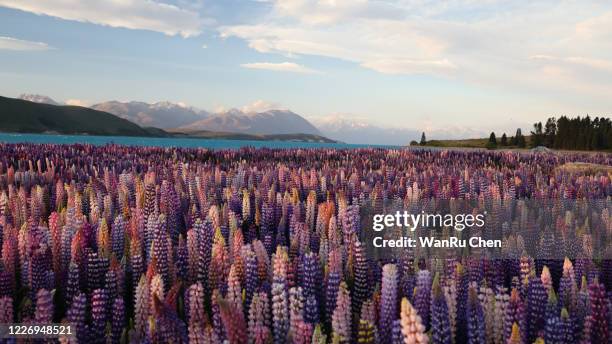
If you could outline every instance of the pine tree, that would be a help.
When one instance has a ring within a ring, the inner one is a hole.
[[[491,132],[489,139],[486,145],[486,148],[489,149],[495,149],[497,146],[497,142],[496,137],[494,132]]]
[[[427,142],[426,137],[424,132],[422,132],[421,140],[420,141],[420,145],[425,145]]]

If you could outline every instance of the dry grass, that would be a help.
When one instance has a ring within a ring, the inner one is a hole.
[[[612,174],[612,166],[605,165],[599,164],[588,163],[578,162],[573,162],[567,163],[556,168],[562,171],[573,173],[595,174],[600,173]]]

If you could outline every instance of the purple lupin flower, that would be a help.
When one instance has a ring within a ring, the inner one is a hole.
[[[289,329],[289,317],[286,276],[287,274],[287,262],[288,258],[286,250],[284,248],[279,246],[273,257],[273,270],[274,274],[271,293],[272,297],[273,334],[274,343],[284,343],[287,337],[287,333]]]
[[[303,315],[304,301],[303,292],[301,287],[292,287],[289,291],[289,305],[290,327],[290,335],[293,339],[298,331],[299,322],[303,321]]]
[[[179,344],[188,344],[188,332],[185,324],[178,316],[175,310],[175,303],[179,285],[176,285],[169,290],[165,303],[159,299],[157,294],[153,294],[154,321],[155,320],[153,339],[154,342],[163,343],[173,342]]]
[[[456,289],[457,293],[456,298],[456,321],[455,342],[460,343],[464,343],[468,341],[467,324],[468,314],[467,309],[469,285],[468,276],[464,270],[463,265],[458,264],[456,268]]]
[[[575,343],[576,326],[576,322],[574,318],[570,316],[566,308],[562,308],[560,315],[561,326],[560,330],[562,338],[561,337],[559,343],[564,344],[571,344]]]
[[[548,290],[548,300],[545,311],[545,316],[543,318],[548,319],[552,318],[556,316],[558,317],[560,313],[561,307],[560,307],[555,293],[553,288],[552,288]]]
[[[247,330],[243,315],[241,310],[235,308],[235,305],[220,298],[216,301],[218,302],[221,316],[227,337],[230,343],[242,344],[246,344],[248,340],[247,334]]]
[[[165,225],[165,215],[161,215],[157,218],[153,218],[149,219],[147,230],[152,230],[153,239],[151,245],[151,257],[155,257],[155,269],[162,277],[164,284],[167,288],[170,286],[169,265],[168,242],[168,234]]]
[[[485,326],[484,313],[482,307],[479,302],[476,289],[474,286],[470,286],[469,291],[468,301],[467,308],[467,328],[468,344],[484,344],[486,341],[485,335]]]
[[[363,244],[359,241],[355,241],[354,250],[354,272],[353,303],[352,308],[354,313],[360,311],[363,302],[370,297],[370,284],[368,280],[368,264]]]
[[[559,315],[553,315],[549,317],[547,315],[545,322],[544,338],[546,343],[558,343],[560,344],[564,342],[563,324]]]
[[[0,323],[10,323],[14,322],[13,305],[13,300],[11,296],[2,296],[4,297],[0,297]]]
[[[267,297],[265,293],[258,293],[253,295],[251,305],[249,308],[249,319],[248,326],[249,342],[252,343],[261,344],[268,343],[271,339],[271,333],[266,320],[267,312],[268,312],[266,300],[262,299]],[[264,298],[260,299],[260,295]]]
[[[593,343],[608,343],[610,339],[610,334],[608,324],[608,316],[606,294],[603,284],[598,283],[597,279],[589,285],[589,298],[590,302],[589,311],[589,317],[591,333],[591,339]]]
[[[51,293],[45,289],[41,289],[37,291],[36,304],[35,321],[38,323],[46,323],[44,324],[52,323],[53,317],[53,302]]]
[[[188,282],[188,262],[189,264],[188,250],[185,238],[182,234],[178,236],[178,242],[176,250],[176,259],[174,263],[175,267],[176,276],[179,281]]]
[[[379,331],[381,342],[390,342],[392,338],[391,339],[393,321],[396,319],[398,306],[397,295],[397,270],[395,264],[386,264],[383,268],[381,295],[380,314]]]
[[[70,307],[70,304],[75,296],[80,292],[79,279],[79,268],[77,264],[71,261],[68,272],[68,278],[66,283],[65,292],[66,302],[68,307]]]
[[[320,266],[318,258],[316,254],[310,252],[303,255],[303,272],[302,287],[305,299],[313,295],[316,303],[320,295],[321,275]],[[318,304],[316,307],[318,308]]]
[[[427,270],[421,270],[417,272],[416,283],[416,289],[414,297],[414,305],[418,313],[421,317],[423,324],[427,330],[429,328],[429,324],[431,301],[430,303],[431,295],[431,273]]]
[[[92,292],[91,303],[91,315],[92,319],[91,328],[91,339],[96,343],[104,343],[106,325],[107,319],[107,309],[108,295],[106,289],[96,289]]]
[[[125,309],[124,302],[122,297],[117,297],[114,301],[112,308],[113,311],[113,315],[111,319],[111,343],[119,343],[122,335],[124,326],[125,318]]]
[[[81,293],[75,295],[71,303],[71,307],[69,309],[67,313],[67,318],[68,322],[74,324],[75,328],[75,332],[78,342],[83,342],[88,336],[85,320],[86,320],[86,304],[87,302],[85,294]]]
[[[339,273],[335,271],[329,273],[327,280],[326,293],[326,309],[325,313],[327,317],[326,319],[330,325],[331,323],[331,316],[336,306],[336,301],[337,295],[341,281]]]
[[[122,259],[124,251],[124,246],[126,231],[126,222],[120,213],[115,219],[111,228],[111,249],[114,255],[120,260]]]
[[[212,255],[212,247],[214,235],[212,225],[207,221],[203,223],[198,219],[194,225],[194,229],[197,237],[198,248],[197,275],[197,280],[201,282],[204,288],[205,295],[210,295],[212,286],[209,283],[209,271]]]
[[[540,335],[540,331],[544,328],[545,320],[544,318],[545,314],[547,295],[546,290],[540,278],[532,275],[529,280],[527,295],[527,307],[526,311],[527,331],[527,338],[529,342],[534,342]]]
[[[577,287],[574,272],[573,266],[570,260],[566,256],[563,266],[563,271],[562,276],[560,280],[559,291],[559,300],[562,306],[568,309],[573,311],[575,309],[577,300]]]
[[[148,321],[150,313],[149,301],[150,299],[150,287],[145,275],[142,275],[134,293],[134,328],[139,338],[143,340],[149,336],[149,330]]]
[[[250,306],[253,296],[259,286],[258,266],[257,259],[255,254],[250,247],[251,246],[246,246],[246,249],[244,250],[245,270],[245,305]]]
[[[451,329],[450,324],[447,304],[441,288],[439,275],[436,275],[432,284],[431,297],[431,307],[430,311],[431,317],[431,335],[432,343],[437,344],[452,344],[451,335]]]
[[[581,280],[581,285],[580,289],[577,294],[575,310],[573,313],[576,317],[578,326],[581,331],[581,326],[585,323],[585,319],[588,315],[589,307],[589,292],[588,287],[587,280],[584,275]]]
[[[402,332],[401,322],[400,319],[395,319],[392,326],[391,341],[392,344],[403,344],[404,340]]]

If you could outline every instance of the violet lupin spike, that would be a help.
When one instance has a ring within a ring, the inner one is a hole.
[[[439,279],[440,281],[439,275],[436,275],[432,284],[431,299],[431,307],[430,311],[431,317],[431,339],[433,344],[451,344],[451,334],[449,317],[447,304],[441,289]]]
[[[286,251],[283,247],[277,247],[277,250],[273,258],[273,280],[271,293],[272,297],[273,332],[274,343],[284,343],[287,337],[287,333],[289,329],[289,316],[286,278],[287,268],[287,261],[288,259]]]
[[[239,314],[243,314],[242,289],[240,281],[236,267],[236,264],[231,266],[227,281],[227,289],[226,301],[230,303],[233,308],[237,310]]]
[[[106,332],[107,312],[106,314],[108,298],[107,293],[105,289],[95,289],[92,294],[91,299],[91,314],[92,318],[91,331],[91,339],[96,343],[103,343],[106,336]]]
[[[250,306],[253,296],[259,286],[258,267],[257,258],[254,252],[250,248],[250,246],[245,246],[248,247],[244,252],[245,258],[245,305]]]
[[[483,344],[486,342],[485,329],[485,324],[484,313],[482,307],[479,302],[476,290],[474,286],[470,286],[469,291],[467,310],[467,328],[468,344]]]
[[[397,317],[397,270],[395,265],[391,264],[388,264],[383,267],[383,271],[381,293],[380,318],[379,329],[379,333],[381,337],[381,342],[389,342],[391,338],[393,320]]]
[[[112,251],[117,258],[121,260],[123,256],[125,238],[126,232],[126,222],[122,215],[118,215],[115,219],[111,228],[111,247]]]
[[[266,324],[266,320],[265,320],[267,309],[266,305],[264,301],[260,299],[259,294],[255,294],[252,299],[251,305],[249,308],[249,320],[248,324],[249,342],[257,344],[264,344],[271,340],[271,333],[269,328]]]
[[[328,276],[326,290],[326,310],[325,315],[326,313],[328,323],[331,324],[333,312],[336,306],[336,300],[339,288],[341,281],[339,273],[333,270]]]
[[[2,296],[4,297],[0,297],[0,323],[13,323],[14,321],[13,306],[13,300],[11,296]]]
[[[456,275],[457,285],[456,289],[457,293],[456,300],[456,314],[455,329],[456,327],[455,336],[455,343],[462,343],[467,342],[468,338],[467,327],[468,314],[467,309],[469,285],[468,276],[461,264],[458,264],[456,268]]]
[[[421,317],[424,326],[429,330],[429,320],[431,301],[430,303],[431,295],[431,275],[429,271],[425,270],[421,270],[417,273],[416,286],[416,291],[414,297],[414,305],[418,313]]]
[[[566,308],[562,308],[560,315],[560,319],[561,323],[560,328],[561,335],[560,342],[562,344],[571,344],[575,343],[576,327],[575,318],[571,317],[568,312]]]
[[[576,306],[577,298],[577,288],[573,266],[570,260],[566,257],[563,264],[563,271],[559,287],[559,300],[562,305],[570,310],[574,310]]]
[[[74,324],[76,337],[78,342],[82,342],[86,340],[88,336],[86,325],[86,310],[87,302],[85,294],[81,293],[75,295],[71,303],[71,306],[68,311],[66,316],[69,323]]]
[[[183,282],[188,282],[189,274],[188,276],[189,269],[189,265],[188,249],[186,243],[185,237],[181,234],[178,238],[178,242],[176,250],[176,261],[174,262],[175,266],[176,275],[177,279]]]
[[[149,305],[150,295],[149,297],[150,288],[149,284],[145,275],[142,275],[139,282],[135,292],[134,311],[134,327],[140,339],[148,338],[149,332],[148,326],[149,322],[150,309]]]
[[[447,305],[449,318],[449,325],[452,339],[456,338],[456,333],[457,311],[457,296],[456,283],[455,279],[451,279],[449,278],[446,285],[443,288],[444,297]]]
[[[71,261],[68,271],[68,277],[66,283],[65,292],[65,296],[67,299],[67,306],[70,307],[70,304],[75,295],[80,292],[79,279],[79,268],[77,264]]]
[[[597,279],[589,285],[589,298],[590,302],[589,311],[589,317],[591,333],[591,338],[594,343],[608,343],[610,339],[611,335],[609,331],[608,316],[608,309],[607,311],[608,302],[606,299],[606,293],[603,284],[598,283]]]
[[[48,324],[53,322],[53,306],[52,293],[44,289],[40,289],[37,293],[36,302],[36,311],[34,320],[38,323],[44,324]]]
[[[245,344],[248,342],[246,325],[241,310],[236,309],[233,304],[222,299],[218,299],[217,302],[219,306],[221,316],[228,339],[230,343],[241,344]]]
[[[543,328],[547,296],[546,295],[546,290],[540,278],[531,275],[528,285],[526,314],[527,320],[527,338],[529,342],[533,342],[539,337],[539,333]]]
[[[363,245],[360,241],[355,241],[354,256],[355,260],[354,265],[354,283],[353,304],[352,306],[353,312],[358,312],[361,308],[362,303],[370,296],[370,292],[368,278],[368,264]]]
[[[304,299],[302,289],[301,287],[292,287],[289,291],[289,305],[290,327],[290,336],[295,340],[296,334],[297,336],[299,323],[303,321],[303,317]]]
[[[125,308],[123,298],[119,297],[114,300],[112,307],[113,315],[111,319],[111,343],[119,343],[123,332],[125,319]]]
[[[403,344],[404,340],[402,332],[401,322],[400,319],[395,319],[392,326],[391,341],[392,344]]]

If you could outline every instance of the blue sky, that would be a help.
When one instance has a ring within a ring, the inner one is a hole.
[[[30,93],[46,94],[57,100],[77,104],[90,104],[107,100],[175,101],[210,110],[244,106],[255,102],[263,106],[288,108],[308,118],[339,116],[356,118],[381,126],[432,130],[477,128],[513,131],[518,125],[528,129],[532,122],[554,115],[610,115],[612,87],[612,5],[603,1],[542,1],[461,0],[445,1],[419,0],[374,1],[360,0],[227,0],[184,1],[120,0],[95,2],[70,0],[0,0],[0,94],[8,96]]]

